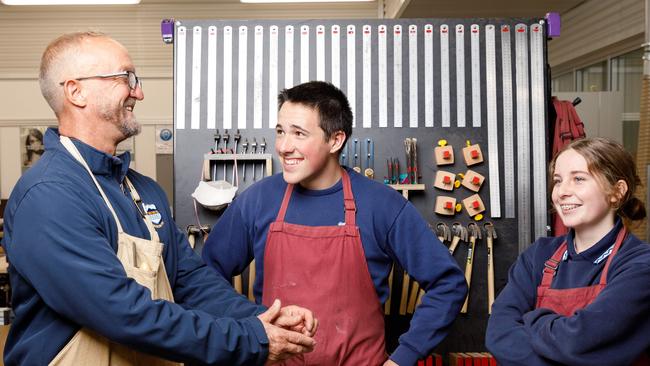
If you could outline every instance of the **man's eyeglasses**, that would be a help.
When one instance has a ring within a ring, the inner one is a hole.
[[[135,90],[137,86],[138,87],[142,88],[142,81],[136,76],[135,72],[131,71],[125,71],[121,72],[115,73],[97,75],[85,77],[76,78],[72,79],[78,81],[97,78],[103,79],[117,77],[127,77],[128,85],[131,90]],[[65,81],[59,83],[59,85],[64,85]]]

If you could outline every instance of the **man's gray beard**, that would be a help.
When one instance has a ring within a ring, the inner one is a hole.
[[[123,134],[126,138],[128,138],[137,135],[141,132],[141,126],[137,121],[135,118],[134,119],[122,121],[119,125],[119,129]]]
[[[125,139],[136,135],[141,132],[141,125],[137,121],[135,117],[131,119],[126,119],[122,120],[121,117],[120,112],[118,112],[107,105],[100,105],[99,112],[103,119],[107,121],[111,121],[116,124],[121,133],[124,135]]]

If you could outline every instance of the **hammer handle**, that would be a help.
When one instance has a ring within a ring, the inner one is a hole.
[[[255,261],[254,259],[249,265],[249,270],[248,291],[248,297],[250,301],[255,302],[253,291],[256,274]]]
[[[390,315],[391,301],[393,290],[392,288],[393,280],[394,265],[393,265],[390,272],[388,279],[389,293],[388,299],[386,301],[384,305],[384,314],[386,315]]]
[[[491,308],[494,301],[494,276],[493,253],[493,238],[488,235],[487,242],[487,270],[488,280],[487,278],[488,286],[488,314],[491,314]]]
[[[195,241],[196,237],[195,234],[191,233],[188,233],[188,241],[191,248],[194,249],[195,245]]]
[[[471,278],[473,265],[473,259],[475,246],[475,242],[476,238],[472,236],[469,241],[469,244],[466,264],[465,273],[465,277],[468,287],[468,292],[463,306],[460,313],[467,313],[468,309],[469,290],[471,283]]]
[[[238,276],[233,277],[233,286],[236,291],[240,294],[242,294],[242,280],[241,275],[236,275]]]
[[[402,289],[400,303],[399,314],[402,315],[406,315],[408,298],[409,286],[410,278],[409,276],[405,271],[403,275]]]
[[[419,291],[419,285],[417,281],[413,281],[413,283],[409,299],[407,310],[407,312],[411,314],[414,312],[417,302]]]
[[[452,256],[460,240],[460,237],[458,236],[454,236],[451,243],[449,247],[449,252]]]

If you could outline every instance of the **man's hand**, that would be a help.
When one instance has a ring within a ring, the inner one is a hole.
[[[280,318],[285,317],[285,321],[288,325],[294,322],[286,320],[286,316],[281,314],[281,305],[280,301],[276,299],[271,307],[265,312],[257,316],[262,322],[269,341],[269,354],[266,365],[270,365],[282,361],[299,354],[313,351],[315,344],[314,339],[308,336],[296,331],[284,329],[273,324]]]
[[[294,305],[291,305],[281,308],[280,314],[273,323],[275,325],[284,328],[300,332],[309,337],[313,337],[315,334],[318,327],[318,321],[310,310]]]
[[[383,366],[399,366],[398,364],[393,361],[389,359],[388,360],[384,362]]]

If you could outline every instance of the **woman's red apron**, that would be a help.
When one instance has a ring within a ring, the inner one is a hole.
[[[565,316],[571,316],[578,310],[582,309],[592,303],[607,284],[607,276],[609,267],[613,259],[625,238],[627,231],[624,226],[619,232],[616,238],[615,244],[607,260],[602,272],[599,284],[591,286],[565,289],[553,289],[550,287],[553,278],[562,259],[563,254],[567,249],[567,244],[566,239],[558,248],[550,259],[546,261],[541,284],[537,289],[537,301],[536,308],[546,308]],[[650,365],[650,360],[645,352],[641,356],[633,365]]]
[[[271,224],[267,240],[264,259],[263,304],[269,306],[277,297],[285,305],[294,304],[312,310],[319,321],[319,328],[315,336],[316,344],[314,351],[285,361],[284,365],[381,365],[387,358],[385,349],[383,312],[366,263],[359,230],[355,222],[356,207],[348,174],[343,168],[342,175],[344,195],[345,226],[305,226],[288,223],[284,221],[294,185],[288,184],[276,221]]]

